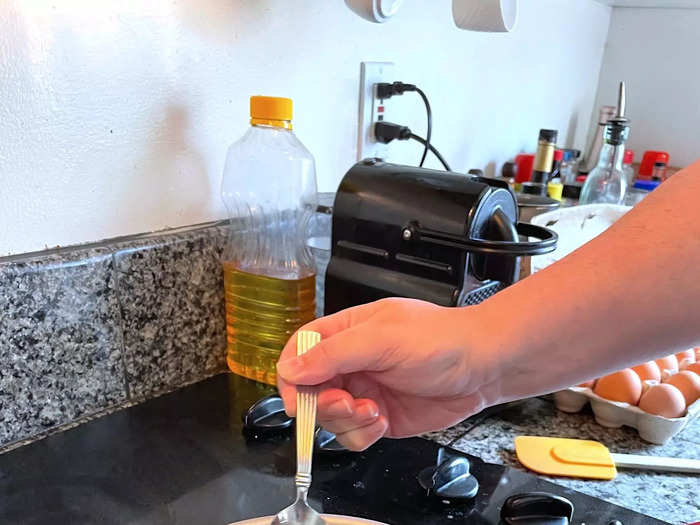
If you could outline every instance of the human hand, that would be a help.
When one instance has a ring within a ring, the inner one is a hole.
[[[351,450],[363,450],[381,437],[406,437],[450,426],[494,402],[481,388],[494,374],[487,352],[479,350],[475,344],[465,344],[476,327],[469,314],[478,307],[448,308],[417,300],[393,298],[351,308],[309,323],[303,329],[321,332],[322,341],[301,357],[296,357],[296,336],[292,337],[282,352],[278,366],[278,386],[288,413],[293,416],[296,410],[296,385],[319,385],[318,420],[323,427],[336,434],[338,441]]]

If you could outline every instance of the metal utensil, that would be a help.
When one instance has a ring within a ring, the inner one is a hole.
[[[328,525],[386,525],[385,523],[359,518],[337,515],[323,515]],[[261,517],[229,524],[230,525],[269,525],[272,518],[273,517],[270,516],[266,517]]]
[[[296,500],[292,505],[279,512],[270,525],[327,525],[326,521],[313,509],[309,506],[307,498],[311,480],[312,457],[314,442],[317,402],[317,388],[304,386],[297,389],[296,445],[297,455],[297,470],[295,481],[297,495]],[[297,336],[297,355],[302,355],[319,342],[321,338],[319,333],[311,331],[298,331]]]

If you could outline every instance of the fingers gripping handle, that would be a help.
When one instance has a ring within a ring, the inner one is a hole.
[[[297,473],[295,479],[297,487],[309,488],[311,481],[312,457],[316,419],[317,401],[317,387],[299,386],[297,390],[296,444],[297,452]],[[297,336],[297,356],[304,354],[322,339],[319,333],[311,331],[298,331]]]

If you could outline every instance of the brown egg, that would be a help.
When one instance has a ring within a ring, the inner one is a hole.
[[[675,354],[678,362],[680,364],[684,360],[688,359],[692,363],[696,362],[695,350],[693,349],[689,349]]]
[[[652,380],[644,380],[646,381],[642,381],[642,396],[645,394],[648,389],[655,385],[660,384],[660,381]]]
[[[636,405],[640,398],[642,390],[642,384],[640,379],[636,372],[629,368],[621,370],[598,379],[595,386],[594,391],[599,396],[609,400],[628,403],[632,405]]]
[[[679,361],[679,370],[683,370],[687,369],[689,365],[695,364],[695,362],[688,358],[683,358],[683,359]]]
[[[678,361],[675,355],[670,355],[659,359],[655,361],[659,367],[659,368],[663,375],[664,370],[668,370],[674,373],[679,370],[678,365]]]
[[[647,413],[662,416],[668,418],[674,418],[681,417],[685,412],[685,399],[679,389],[672,385],[665,383],[651,386],[641,398],[639,402],[639,408]]]
[[[685,371],[689,371],[694,372],[699,375],[700,375],[700,362],[696,362],[689,365],[685,368]]]
[[[686,406],[690,405],[700,397],[700,376],[696,373],[692,371],[686,370],[673,375],[666,383],[667,384],[672,385],[679,389],[685,398]]]
[[[590,380],[579,384],[576,386],[587,388],[591,388],[592,390],[595,386],[596,380],[594,379],[595,380]]]
[[[650,380],[659,381],[661,380],[661,372],[658,365],[655,361],[649,361],[639,365],[632,368],[638,375],[642,381]]]

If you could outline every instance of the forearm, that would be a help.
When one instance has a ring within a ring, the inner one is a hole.
[[[493,369],[488,397],[494,402],[553,391],[625,367],[696,345],[700,342],[700,213],[696,198],[700,193],[700,161],[669,180],[603,234],[559,262],[503,291],[479,306],[479,317],[487,327],[487,352],[499,360]]]

